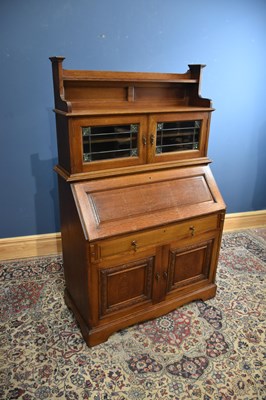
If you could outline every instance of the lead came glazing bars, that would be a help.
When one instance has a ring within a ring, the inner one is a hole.
[[[138,157],[138,140],[139,124],[131,124],[129,125],[118,125],[98,126],[82,127],[83,149],[83,162],[89,162],[108,159],[130,157]]]
[[[188,150],[193,150],[198,149],[199,145],[200,133],[201,125],[201,121],[180,121],[176,122],[161,122],[157,123],[157,131],[156,152],[157,154],[169,152]]]

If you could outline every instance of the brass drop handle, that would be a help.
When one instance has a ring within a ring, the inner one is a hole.
[[[163,274],[164,279],[166,280],[168,276],[168,275],[167,271],[164,271]]]
[[[152,133],[150,136],[150,143],[153,147],[154,141],[154,136]]]
[[[190,226],[189,229],[192,237],[193,236],[195,235],[195,227],[194,226]]]
[[[146,138],[144,135],[142,138],[143,145],[145,146],[147,142],[146,139]]]
[[[157,272],[155,276],[155,277],[157,281],[158,282],[160,278],[160,274]]]
[[[138,244],[136,240],[134,240],[131,242],[131,246],[132,246],[134,251],[136,252],[138,248]]]

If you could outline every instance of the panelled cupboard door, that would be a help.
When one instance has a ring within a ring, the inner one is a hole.
[[[151,114],[149,118],[148,136],[147,140],[148,146],[148,162],[163,162],[202,157],[207,154],[207,144],[210,113],[206,112],[189,112],[187,113]]]
[[[121,116],[87,117],[75,119],[70,122],[71,126],[70,143],[71,153],[76,155],[72,162],[74,168],[74,172],[86,172],[103,170],[128,166],[134,166],[146,163],[146,145],[147,117],[142,115],[133,115],[131,116]]]
[[[106,317],[111,314],[121,314],[123,311],[141,306],[151,303],[152,293],[152,283],[154,272],[154,268],[155,256],[149,256],[138,260],[116,265],[111,267],[99,269],[100,309],[100,318]]]
[[[215,248],[215,238],[210,238],[210,239],[194,244],[181,247],[177,247],[171,248],[169,253],[168,286],[167,291],[169,292],[186,287],[190,285],[202,282],[206,282],[211,280],[211,264],[215,256],[214,252]]]
[[[153,280],[153,293],[152,297],[153,305],[164,300],[168,294],[179,290],[192,291],[193,286],[195,290],[195,285],[202,286],[207,285],[213,281],[215,263],[218,239],[217,235],[205,235],[201,238],[191,238],[191,241],[187,240],[181,244],[174,242],[170,244],[157,247],[156,251],[155,266]]]

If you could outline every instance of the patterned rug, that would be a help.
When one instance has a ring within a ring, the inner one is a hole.
[[[139,324],[112,335],[107,342],[89,349],[84,342],[72,314],[65,305],[63,299],[64,281],[61,257],[36,258],[2,263],[0,267],[0,303],[1,311],[0,344],[1,354],[0,399],[50,399],[130,400],[141,399],[179,400],[195,399],[212,400],[247,399],[266,399],[264,352],[265,355],[265,313],[266,229],[259,229],[228,234],[224,234],[217,276],[218,292],[214,299],[204,302],[199,301],[191,303],[155,320]]]

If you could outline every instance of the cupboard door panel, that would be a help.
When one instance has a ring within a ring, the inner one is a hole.
[[[148,162],[164,162],[184,159],[202,157],[207,154],[207,148],[208,122],[210,117],[208,113],[201,113],[182,113],[178,114],[174,113],[169,115],[165,114],[153,115],[150,117],[149,132],[149,145]]]
[[[145,144],[146,140],[147,120],[145,116],[134,116],[128,117],[123,116],[117,117],[110,116],[104,118],[98,117],[82,118],[72,121],[72,126],[73,134],[70,138],[70,145],[73,151],[76,155],[73,167],[73,172],[88,172],[142,164],[146,163],[146,151]]]
[[[149,258],[126,264],[100,270],[100,282],[99,286],[100,290],[100,305],[101,303],[100,315],[103,316],[118,311],[123,310],[130,307],[150,300],[152,292],[152,279],[154,267],[154,257],[149,257]]]
[[[168,289],[169,291],[180,288],[185,286],[199,281],[208,279],[211,263],[211,256],[212,256],[214,240],[210,240],[205,242],[184,248],[178,249],[174,249],[170,251],[169,270],[169,282]]]

